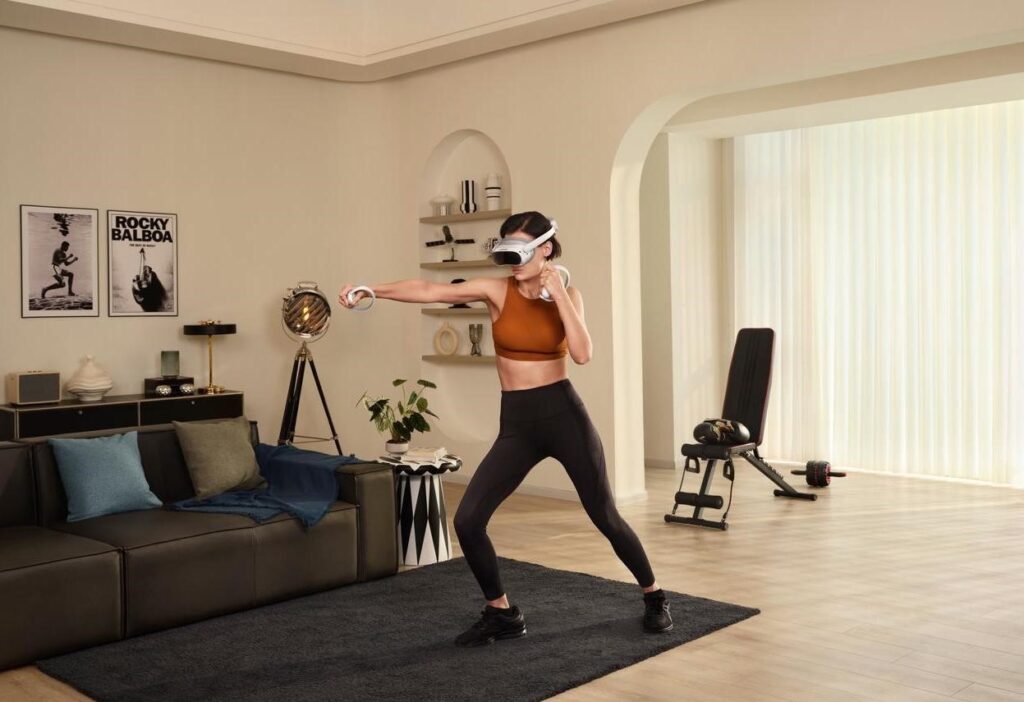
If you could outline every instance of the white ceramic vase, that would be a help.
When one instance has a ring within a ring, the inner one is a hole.
[[[67,382],[65,387],[67,391],[83,402],[92,402],[99,401],[113,387],[112,378],[104,369],[94,362],[93,356],[87,355],[78,370]]]

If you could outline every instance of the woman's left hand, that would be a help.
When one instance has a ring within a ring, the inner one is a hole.
[[[547,289],[548,293],[554,301],[563,297],[567,297],[567,293],[561,273],[550,262],[546,262],[539,275],[542,287]]]

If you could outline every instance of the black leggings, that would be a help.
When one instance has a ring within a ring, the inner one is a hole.
[[[644,588],[654,583],[651,567],[639,539],[617,511],[608,480],[602,443],[579,396],[567,378],[551,384],[522,390],[502,391],[499,435],[470,480],[454,517],[454,526],[465,557],[487,600],[499,599],[504,593],[494,549],[486,531],[487,522],[497,508],[516,488],[542,458],[553,457],[565,467],[591,520],[610,542],[616,554]]]

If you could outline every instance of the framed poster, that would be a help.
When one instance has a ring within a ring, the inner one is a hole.
[[[98,209],[21,205],[21,317],[50,317],[99,316],[98,303]]]
[[[108,312],[109,316],[178,316],[177,226],[175,214],[107,210],[108,222],[107,228],[109,301]]]

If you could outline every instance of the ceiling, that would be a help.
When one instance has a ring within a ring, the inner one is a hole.
[[[475,56],[707,0],[82,0],[0,0],[0,25],[346,81],[379,80]]]

